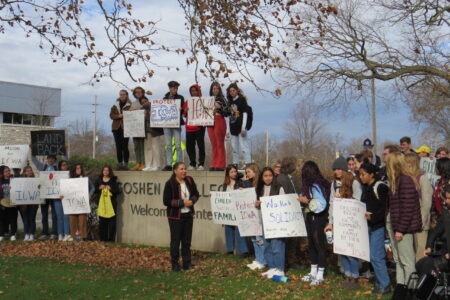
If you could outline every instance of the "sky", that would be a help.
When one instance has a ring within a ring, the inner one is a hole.
[[[92,119],[92,103],[96,94],[98,98],[97,117],[100,127],[110,133],[109,111],[115,100],[121,87],[110,80],[105,79],[93,87],[85,84],[93,73],[94,69],[74,62],[70,63],[63,62],[53,63],[47,51],[38,48],[38,38],[25,38],[25,34],[20,30],[7,28],[6,32],[0,35],[0,80],[61,88],[62,92],[62,115],[57,121],[57,126],[64,126],[75,120]],[[239,86],[245,93],[254,112],[254,124],[250,134],[256,134],[269,131],[272,136],[282,140],[285,136],[285,124],[297,102],[302,100],[291,93],[277,99],[268,94],[258,92],[251,83],[243,83]],[[144,20],[161,20],[157,25],[160,31],[158,42],[184,47],[187,33],[184,27],[184,16],[176,0],[135,2],[136,13]],[[346,113],[338,107],[326,114],[327,131],[334,136],[339,134],[343,143],[348,143],[352,139],[371,135],[370,106],[365,101],[351,105],[351,111]],[[399,101],[392,102],[378,101],[378,141],[389,140],[398,141],[401,136],[409,135],[416,141],[421,131],[410,121],[408,107]],[[183,66],[180,71],[156,70],[155,76],[143,87],[153,92],[152,98],[161,98],[167,91],[167,81],[176,80],[181,83],[179,93],[187,97],[189,86],[194,83],[193,69]],[[175,57],[171,54],[162,54],[154,57],[159,64],[183,64],[186,57]],[[257,83],[266,87],[275,86],[268,77],[263,74],[255,73]],[[96,14],[90,14],[87,21],[95,29],[101,29],[102,20]],[[209,89],[210,81],[202,77],[199,83],[202,87],[204,95]],[[129,86],[136,86],[123,74],[122,70],[117,69],[118,76]],[[388,87],[378,87],[378,91],[392,97]],[[105,41],[97,40],[97,45],[102,45]]]

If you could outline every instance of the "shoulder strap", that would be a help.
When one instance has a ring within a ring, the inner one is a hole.
[[[383,184],[386,185],[383,181],[378,181],[374,184],[373,189],[374,193],[377,199],[379,200],[378,187]]]

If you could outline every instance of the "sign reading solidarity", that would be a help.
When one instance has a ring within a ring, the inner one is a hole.
[[[5,146],[0,146],[0,165],[5,165],[11,168],[24,168],[27,164],[29,149],[29,145],[7,145]]]
[[[255,188],[246,188],[248,189],[236,190],[231,192],[231,197],[233,200],[233,204],[235,208],[237,221],[239,230],[241,236],[259,236],[263,235],[262,224],[261,211],[255,207],[255,202],[257,198]]]
[[[151,100],[151,108],[150,127],[157,128],[180,128],[180,121],[181,99],[163,99],[161,100]]]
[[[145,131],[145,111],[143,110],[135,110],[133,111],[123,111],[124,133],[124,137],[144,137],[146,136]]]
[[[63,197],[62,203],[63,207],[64,214],[68,215],[71,214],[88,214],[91,212],[89,199],[88,182],[88,178],[72,178],[68,179],[60,179],[60,192]]]
[[[65,142],[65,130],[46,130],[42,131],[30,131],[31,137],[32,151],[32,155],[34,156],[43,155],[41,156],[52,155],[66,155]]]
[[[231,225],[236,226],[237,224],[234,207],[233,202],[231,198],[231,194],[228,192],[211,192],[211,207],[213,222],[217,224],[227,225]]]
[[[284,195],[261,197],[261,209],[264,228],[264,237],[269,238],[298,237],[307,236],[306,228],[302,210],[296,194],[287,194]]]
[[[60,179],[69,179],[69,171],[41,171],[39,179],[40,179],[40,197],[43,199],[59,199],[61,195],[60,190]]]
[[[12,178],[10,185],[11,188],[10,193],[10,199],[12,204],[17,205],[36,205],[45,203],[45,199],[40,199],[40,189],[39,191],[40,178]]]
[[[366,207],[365,203],[352,199],[335,198],[333,204],[333,220],[334,253],[359,258],[370,262],[370,254],[368,228],[367,221],[365,217]]]
[[[188,115],[187,121],[188,125],[193,126],[214,126],[214,109],[215,101],[214,97],[192,97],[188,99],[188,112],[187,117]]]

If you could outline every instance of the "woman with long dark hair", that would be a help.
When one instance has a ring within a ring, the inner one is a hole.
[[[176,272],[180,272],[179,253],[180,244],[181,242],[182,265],[184,270],[188,270],[192,269],[191,256],[191,246],[194,210],[194,205],[198,200],[200,196],[193,178],[187,175],[186,165],[182,162],[177,162],[173,168],[172,175],[165,185],[163,196],[163,202],[167,209],[167,215],[171,234],[170,249],[171,262],[172,266],[172,271]]]
[[[144,147],[145,137],[133,137],[134,151],[135,149],[136,165],[130,170],[138,171],[142,171],[145,167],[145,160]],[[147,99],[145,96],[145,90],[139,86],[133,89],[133,95],[136,100],[132,102],[129,110],[145,110],[141,102],[142,100]]]
[[[437,159],[435,169],[436,167],[436,174],[440,176],[440,178],[437,183],[434,193],[432,206],[431,213],[431,226],[434,227],[436,226],[441,215],[442,209],[445,204],[445,194],[444,187],[446,184],[450,184],[450,158],[445,157]]]
[[[323,177],[317,164],[312,161],[306,161],[302,168],[302,188],[301,190],[302,196],[299,197],[299,201],[306,206],[305,213],[306,213],[305,222],[308,236],[311,265],[311,269],[310,273],[302,278],[303,281],[310,282],[311,285],[317,285],[322,283],[324,279],[324,273],[326,265],[326,239],[324,229],[327,222],[327,216],[330,191],[330,182]]]
[[[112,120],[112,130],[115,142],[116,148],[117,160],[119,165],[119,169],[128,169],[129,152],[128,148],[129,138],[124,138],[123,117],[123,112],[129,109],[131,105],[131,102],[129,98],[128,91],[124,90],[120,90],[119,97],[111,108],[110,113],[110,117]]]
[[[11,241],[16,241],[17,225],[18,210],[16,206],[11,205],[10,198],[10,181],[13,176],[9,167],[3,166],[1,170],[0,177],[0,241],[4,240],[5,233],[9,232]]]
[[[73,237],[70,234],[70,228],[69,215],[65,215],[64,213],[61,196],[59,199],[54,199],[54,205],[56,214],[56,218],[57,224],[56,222],[58,237],[58,241],[73,241]],[[60,160],[58,166],[58,171],[69,171],[69,163],[65,160]]]
[[[24,241],[34,241],[34,239],[36,228],[36,219],[37,211],[40,205],[19,205],[19,211],[23,221],[24,227],[24,232],[25,234]],[[31,178],[35,176],[31,166],[28,165],[24,167],[22,172],[21,177]]]

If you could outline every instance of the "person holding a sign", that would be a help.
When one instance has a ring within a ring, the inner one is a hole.
[[[34,241],[34,238],[36,230],[36,219],[37,211],[40,205],[19,205],[19,211],[23,221],[24,227],[24,232],[25,234],[24,241]],[[31,166],[24,167],[22,172],[21,177],[34,178],[35,176]]]
[[[185,124],[182,115],[182,108],[184,104],[184,97],[178,94],[178,87],[181,85],[175,81],[170,81],[168,84],[169,88],[169,92],[164,96],[164,99],[181,99],[181,105],[178,109],[180,110],[180,127],[176,128],[164,128],[164,133],[166,144],[166,154],[167,164],[164,170],[167,171],[171,171],[173,163],[172,142],[173,137],[175,140],[175,149],[177,153],[177,162],[183,162],[183,153],[181,147],[181,126]]]
[[[112,130],[116,147],[116,151],[117,159],[119,165],[119,169],[128,170],[129,152],[128,146],[129,138],[124,138],[123,112],[129,109],[131,105],[131,101],[129,98],[128,91],[124,90],[120,90],[119,97],[111,108],[110,113],[110,117],[112,120]]]
[[[193,178],[187,175],[186,167],[185,163],[177,162],[174,166],[172,175],[165,185],[163,195],[163,202],[167,209],[167,214],[170,230],[170,253],[172,268],[174,272],[180,272],[179,257],[179,250],[181,242],[181,251],[184,271],[192,269],[191,256],[191,246],[193,223],[193,217],[195,213],[194,206],[200,196]]]
[[[3,166],[3,169],[1,169],[0,178],[0,242],[4,239],[5,234],[9,229],[10,239],[12,241],[16,241],[18,211],[17,207],[11,204],[10,199],[10,181],[12,177],[11,170],[8,166]]]
[[[186,118],[186,146],[190,162],[189,165],[188,170],[193,170],[197,167],[197,170],[204,170],[205,154],[205,145],[204,141],[205,137],[205,127],[201,126],[193,126],[189,125],[188,115],[187,112],[189,108],[188,105],[189,101],[185,101],[183,105],[183,113]],[[191,97],[202,97],[201,87],[197,84],[193,84],[189,89]],[[195,145],[197,144],[199,154],[198,167],[197,166],[196,156],[196,152]]]
[[[56,215],[56,225],[58,237],[58,241],[73,241],[73,237],[70,234],[70,224],[69,215],[65,215],[63,210],[62,199],[53,199]],[[58,171],[69,171],[69,163],[65,160],[61,160],[58,165]]]
[[[140,102],[145,111],[145,128],[146,136],[144,140],[144,153],[145,167],[142,171],[157,171],[161,169],[160,161],[161,159],[161,140],[160,138],[164,133],[162,128],[151,128],[150,126],[151,104],[146,97],[140,98]]]
[[[145,138],[139,137],[133,137],[134,151],[135,149],[136,164],[131,170],[138,171],[136,170],[142,171],[145,167],[144,144]],[[136,100],[132,102],[129,110],[142,110],[144,109],[140,101],[149,100],[145,96],[145,90],[141,87],[136,87],[133,91],[133,95]]]
[[[228,125],[227,127],[228,118],[230,114],[230,108],[227,103],[222,91],[221,86],[218,82],[212,82],[210,89],[210,96],[215,97],[214,120],[214,126],[207,127],[208,133],[212,148],[212,154],[211,167],[210,171],[224,171],[226,164],[226,157],[225,138],[227,131]]]

